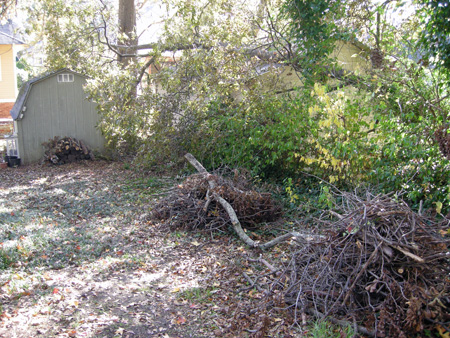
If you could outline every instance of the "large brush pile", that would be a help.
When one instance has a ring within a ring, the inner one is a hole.
[[[166,222],[173,228],[194,229],[226,229],[230,224],[229,216],[222,206],[214,200],[207,180],[204,175],[195,174],[190,176],[169,195],[161,200],[153,209],[151,214],[153,219]],[[269,193],[261,193],[251,188],[251,184],[244,174],[239,174],[236,170],[231,178],[218,175],[213,175],[217,186],[213,191],[230,203],[235,211],[242,225],[247,228],[256,228],[259,223],[275,221],[281,214],[281,207],[274,201]]]
[[[283,275],[275,283],[281,285],[279,281],[288,280],[289,286],[285,293],[285,301],[299,313],[308,313],[318,317],[326,316],[334,319],[338,322],[360,323],[359,332],[367,335],[379,337],[411,337],[423,334],[428,330],[447,331],[450,323],[450,270],[449,241],[442,236],[449,226],[448,221],[437,224],[413,212],[406,204],[394,200],[386,196],[368,196],[363,201],[354,195],[346,195],[339,221],[330,224],[330,230],[326,239],[305,246],[295,252]]]

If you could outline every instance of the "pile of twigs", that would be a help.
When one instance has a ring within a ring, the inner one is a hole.
[[[274,286],[281,286],[285,291],[285,300],[298,316],[308,314],[318,317],[329,317],[340,323],[359,323],[355,326],[361,334],[379,337],[411,337],[429,330],[448,329],[450,321],[450,270],[449,241],[440,233],[448,229],[448,221],[438,224],[415,213],[404,203],[385,195],[373,196],[369,194],[362,200],[353,194],[345,194],[340,213],[333,213],[339,217],[338,221],[329,224],[330,228],[326,239],[305,245],[292,254],[290,262],[274,282]]]
[[[274,201],[269,193],[261,193],[251,188],[251,184],[246,175],[235,170],[229,178],[214,173],[214,179],[218,186],[212,192],[204,175],[194,174],[190,176],[166,197],[160,200],[158,204],[152,210],[151,217],[156,220],[163,221],[172,228],[179,228],[191,230],[197,229],[218,230],[227,230],[230,224],[230,217],[223,208],[212,196],[213,192],[219,194],[231,204],[243,226],[250,229],[256,228],[259,223],[275,221],[281,214],[281,207]]]

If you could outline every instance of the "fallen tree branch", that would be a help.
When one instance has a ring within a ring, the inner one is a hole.
[[[268,249],[276,245],[294,237],[299,237],[308,241],[312,238],[307,235],[302,235],[295,232],[291,232],[275,238],[267,243],[261,244],[259,242],[252,239],[246,234],[238,218],[236,213],[231,204],[214,191],[217,186],[215,179],[192,154],[188,153],[185,156],[186,160],[201,174],[203,174],[208,182],[210,188],[210,192],[213,198],[224,208],[228,215],[232,224],[234,230],[241,240],[249,246],[254,248],[258,248],[264,250]]]
[[[404,255],[409,257],[416,261],[416,262],[421,263],[425,263],[425,260],[422,258],[416,255],[411,253],[408,251],[403,249],[399,246],[398,245],[394,245],[393,247],[404,254]]]
[[[271,273],[275,273],[279,271],[279,269],[277,269],[272,265],[264,259],[263,259],[260,254],[260,257],[256,259],[249,258],[247,259],[251,262],[256,262],[264,264],[271,272]]]
[[[207,200],[204,207],[203,208],[204,211],[206,212],[212,200],[211,199],[210,195],[210,191],[209,188],[206,194],[206,200]]]
[[[254,281],[244,272],[242,273],[244,277],[250,285],[249,284],[249,288],[255,288],[260,292],[264,292],[264,291],[261,287],[261,286],[257,284],[257,280]]]

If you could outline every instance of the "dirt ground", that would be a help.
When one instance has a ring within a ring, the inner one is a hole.
[[[156,200],[179,181],[169,177],[155,177],[137,173],[122,163],[96,161],[58,166],[42,165],[25,166],[0,170],[0,337],[220,337],[301,337],[289,328],[287,314],[281,310],[267,318],[262,294],[252,287],[242,275],[251,276],[253,272],[247,259],[261,254],[251,251],[232,235],[171,231],[150,221],[149,213]],[[265,324],[264,335],[259,334]]]

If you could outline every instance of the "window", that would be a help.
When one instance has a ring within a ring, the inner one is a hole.
[[[74,76],[73,74],[69,74],[65,73],[67,74],[58,74],[58,78],[57,76],[58,82],[74,82]]]
[[[35,66],[41,67],[44,66],[44,58],[42,57],[35,57],[34,60]]]
[[[13,137],[6,140],[7,151],[7,155],[10,156],[19,156],[17,141],[18,141],[16,137]]]

